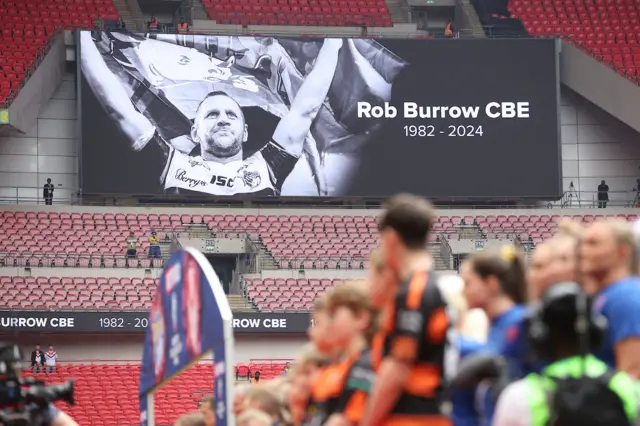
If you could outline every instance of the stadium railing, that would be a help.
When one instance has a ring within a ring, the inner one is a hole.
[[[53,205],[99,206],[108,207],[162,206],[175,207],[181,205],[187,205],[195,207],[230,208],[246,207],[245,201],[251,201],[253,207],[264,209],[285,209],[289,208],[302,209],[380,209],[380,204],[386,197],[367,197],[368,204],[355,205],[351,204],[345,205],[343,201],[350,201],[356,199],[361,201],[363,197],[282,197],[278,198],[270,197],[261,198],[237,196],[229,197],[222,201],[213,197],[158,194],[84,193],[76,188],[55,187],[58,191],[62,190],[69,195],[54,195]],[[571,208],[598,208],[598,191],[586,191],[566,190],[557,201],[536,201],[545,197],[533,194],[524,199],[517,197],[489,197],[477,196],[460,198],[452,197],[441,197],[431,200],[435,205],[450,209],[473,209],[477,208],[508,209]],[[36,189],[41,194],[42,187],[19,187],[0,186],[0,204],[45,205],[43,197],[32,195]],[[630,190],[615,190],[609,191],[608,207],[634,207],[640,203],[639,191],[634,188]]]
[[[2,266],[13,267],[11,266],[24,267],[60,267],[71,268],[75,267],[82,268],[141,268],[145,269],[154,268],[162,268],[164,264],[164,259],[158,258],[151,258],[145,255],[139,255],[135,257],[129,257],[125,255],[91,253],[93,254],[78,254],[72,253],[48,254],[31,253],[27,251],[16,251],[14,252],[0,252],[0,259]]]

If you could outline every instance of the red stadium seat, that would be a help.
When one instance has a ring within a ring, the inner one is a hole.
[[[551,33],[569,38],[578,43],[582,49],[608,65],[617,67],[621,73],[630,78],[635,78],[640,67],[640,47],[638,38],[640,27],[640,4],[633,0],[621,0],[592,3],[570,0],[541,1],[535,0],[509,0],[508,10],[514,18],[519,18],[529,33],[533,35],[544,36]]]
[[[107,0],[101,3],[99,8],[94,7],[95,0],[80,0],[69,6],[63,2],[56,2],[45,0],[27,0],[29,1],[0,0],[0,22],[2,22],[2,47],[0,47],[0,105],[18,92],[25,75],[25,70],[30,68],[36,62],[37,57],[46,53],[46,45],[56,32],[56,28],[72,29],[82,26],[89,28],[100,15],[105,19],[118,19],[118,14],[111,0]],[[78,17],[85,17],[82,22]]]

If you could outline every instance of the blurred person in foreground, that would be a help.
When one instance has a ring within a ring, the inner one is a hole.
[[[469,352],[487,351],[503,356],[507,361],[509,378],[513,380],[521,378],[533,369],[525,334],[528,293],[524,260],[515,247],[509,245],[496,252],[486,251],[477,253],[469,257],[462,265],[461,276],[465,283],[464,294],[469,308],[480,308],[485,312],[490,322],[487,342],[481,347]],[[470,410],[475,408],[481,425],[491,425],[496,401],[490,386],[481,383],[477,389],[474,403]]]
[[[606,220],[592,223],[585,231],[579,247],[580,269],[581,276],[589,280],[597,291],[594,302],[594,310],[603,315],[608,321],[608,331],[602,346],[595,354],[611,368],[626,372],[637,379],[640,378],[640,279],[636,276],[638,269],[638,254],[636,250],[635,239],[630,226],[626,221],[616,220]]]
[[[291,371],[289,376],[291,384],[291,388],[288,397],[289,406],[292,416],[292,423],[297,426],[307,424],[317,411],[316,403],[311,398],[311,390],[321,370],[329,365],[330,361],[329,357],[319,352],[313,343],[309,343],[304,347],[302,352]]]
[[[247,410],[237,417],[236,422],[236,426],[273,426],[272,418],[267,414],[261,411],[257,410]]]
[[[282,415],[284,402],[277,392],[266,384],[253,385],[245,394],[242,413],[248,410],[256,410],[264,412],[271,417],[273,424],[284,424]]]
[[[585,426],[628,425],[637,424],[639,403],[637,383],[624,372],[614,372],[604,363],[588,353],[601,344],[606,327],[606,320],[591,310],[591,301],[578,283],[564,282],[550,286],[529,314],[530,327],[528,337],[537,356],[552,362],[538,374],[532,374],[507,386],[501,394],[498,401],[493,426],[518,426],[575,425]]]
[[[386,272],[385,278],[372,281],[371,297],[372,307],[382,309],[381,327],[372,344],[372,361],[377,374],[360,426],[403,425],[450,426],[451,422],[441,411],[444,395],[445,358],[447,350],[450,346],[447,340],[450,322],[446,312],[446,303],[436,283],[437,277],[433,270],[433,261],[427,249],[428,237],[436,217],[434,209],[428,201],[414,195],[403,194],[392,197],[387,203],[379,225],[381,255]]]
[[[201,413],[197,412],[195,413],[191,413],[183,415],[177,419],[173,426],[208,426],[204,416]]]
[[[251,385],[247,383],[236,384],[234,389],[233,402],[232,401],[234,415],[237,416],[242,412],[244,405],[244,398],[246,394],[251,387]]]
[[[210,396],[205,396],[202,400],[199,408],[199,412],[201,413],[205,420],[207,426],[215,426],[215,414],[214,409],[215,403],[213,395],[208,395]]]
[[[549,274],[550,284],[554,284],[562,282],[576,282],[580,281],[582,286],[588,294],[593,294],[596,290],[591,279],[586,276],[580,276],[578,270],[579,266],[578,251],[580,242],[583,236],[584,230],[581,225],[574,221],[570,220],[564,220],[560,222],[557,233],[549,240],[550,246],[553,254],[553,258],[549,268]]]
[[[326,310],[329,316],[334,362],[322,371],[313,385],[312,395],[318,409],[309,424],[314,425],[318,424],[334,426],[343,426],[358,425],[362,418],[368,396],[375,378],[368,347],[377,329],[377,315],[370,302],[366,281],[348,281],[330,290],[326,295]]]
[[[469,310],[464,294],[464,282],[459,275],[442,275],[438,283],[447,303],[453,327],[452,333],[456,342],[457,356],[461,359],[483,349],[486,343],[489,324],[486,314],[479,308]],[[469,389],[461,389],[453,391],[450,396],[452,408],[451,415],[454,426],[478,426],[478,416],[476,408],[476,389],[474,387]]]
[[[554,254],[552,249],[552,245],[547,241],[544,241],[536,246],[531,255],[527,271],[527,279],[529,283],[532,298],[535,300],[539,299],[542,295],[544,291],[552,282],[551,273],[551,266]]]

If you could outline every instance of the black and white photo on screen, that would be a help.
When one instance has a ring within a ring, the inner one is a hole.
[[[157,185],[148,189],[148,193],[196,193],[213,195],[302,196],[341,196],[349,193],[349,185],[359,166],[361,151],[380,129],[380,120],[357,120],[356,103],[364,99],[375,105],[390,101],[392,84],[407,63],[374,40],[360,39],[333,39],[305,40],[265,37],[243,37],[161,34],[141,35],[95,31],[81,33],[81,67],[83,76],[93,94],[126,141],[132,155],[138,155],[143,173],[154,177]],[[124,173],[112,179],[122,179],[122,187],[132,181],[131,174]]]

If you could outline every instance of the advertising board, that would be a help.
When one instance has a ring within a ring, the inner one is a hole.
[[[143,312],[123,311],[119,312],[71,311],[60,311],[54,312],[15,310],[11,311],[0,310],[0,333],[128,333],[144,333],[149,323],[149,312]],[[310,324],[311,319],[309,313],[255,313],[235,312],[233,316],[232,324],[235,333],[305,333]]]

